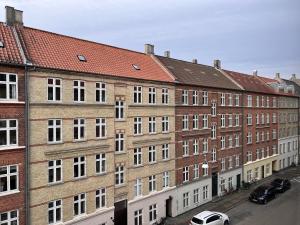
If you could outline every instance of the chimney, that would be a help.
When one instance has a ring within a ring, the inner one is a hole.
[[[145,53],[148,54],[154,54],[154,45],[150,44],[145,44]]]
[[[218,69],[221,69],[221,61],[219,59],[215,59],[214,62],[214,67]]]
[[[276,79],[280,79],[280,73],[276,73],[275,77]]]
[[[197,59],[192,59],[192,63],[197,64]]]
[[[257,76],[258,75],[258,71],[257,70],[253,70],[253,76]]]
[[[165,57],[170,58],[170,51],[165,51],[164,54]]]
[[[290,79],[295,80],[296,78],[296,74],[292,74],[292,78]]]
[[[5,6],[6,14],[6,23],[8,26],[19,25],[23,25],[23,11],[15,9],[14,7],[9,6]]]

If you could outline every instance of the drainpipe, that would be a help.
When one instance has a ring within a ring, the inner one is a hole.
[[[25,206],[26,220],[26,224],[31,224],[30,219],[30,203],[29,205],[30,199],[30,193],[29,189],[30,185],[30,164],[29,145],[30,140],[29,125],[30,127],[29,120],[29,89],[28,84],[29,86],[28,66],[29,65],[25,64],[25,127],[26,141],[25,160],[25,178],[26,176],[25,183]]]
[[[245,108],[244,101],[245,94],[243,91],[242,94],[241,104],[242,108],[242,133],[241,131],[242,135],[242,160],[241,158],[242,166],[242,170],[241,181],[243,185],[244,179],[244,145],[245,147],[244,140],[245,142],[244,138],[245,134],[244,126],[245,128],[244,124],[246,120],[245,119],[244,113],[245,109],[243,108]]]

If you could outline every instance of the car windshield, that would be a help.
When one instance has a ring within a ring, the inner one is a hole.
[[[192,222],[200,225],[201,224],[203,224],[203,220],[199,219],[195,217],[193,217],[192,220]]]
[[[282,180],[280,179],[276,179],[271,183],[274,185],[280,185],[282,182]]]
[[[255,191],[255,193],[260,195],[266,193],[267,191],[268,190],[264,187],[257,187],[259,188],[255,189],[254,193]]]

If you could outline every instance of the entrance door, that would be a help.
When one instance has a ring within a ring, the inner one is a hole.
[[[114,215],[114,225],[127,225],[127,200],[122,200],[124,201],[117,202],[114,204],[115,208]]]
[[[240,189],[241,181],[241,174],[238,174],[236,177],[236,183],[237,181],[236,188],[236,189]]]
[[[264,171],[264,166],[262,166],[261,168],[262,180],[265,176],[263,175],[265,174]]]
[[[218,193],[218,174],[215,172],[216,173],[212,173],[212,196],[216,196]]]
[[[172,197],[169,197],[166,201],[166,217],[171,217],[172,215]]]

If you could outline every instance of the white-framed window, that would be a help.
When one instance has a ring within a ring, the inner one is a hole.
[[[256,132],[256,143],[259,143],[260,139],[260,133],[258,132]]]
[[[162,88],[162,104],[169,104],[169,93],[168,88]]]
[[[261,141],[264,142],[264,131],[262,131],[261,134]]]
[[[228,167],[230,170],[233,166],[232,160],[232,156],[229,156],[228,163]]]
[[[97,174],[101,174],[106,172],[106,154],[104,153],[99,153],[101,154],[96,154],[95,159],[95,164],[96,162],[95,168],[96,166],[96,172]]]
[[[85,100],[85,81],[78,80],[74,80],[73,83],[73,101],[76,102],[84,102]]]
[[[204,193],[202,193],[203,199],[204,200],[208,199],[208,185],[204,185],[206,186],[203,186],[202,192]]]
[[[252,160],[252,152],[251,151],[247,151],[246,156],[246,160],[247,162],[251,162]]]
[[[11,210],[13,211],[1,212],[0,213],[0,224],[3,225],[18,225],[19,223],[19,211],[17,210]]]
[[[149,176],[148,180],[149,182],[149,192],[157,191],[156,190],[156,175],[153,175]]]
[[[261,117],[261,124],[264,124],[265,123],[264,118],[264,114],[262,112]]]
[[[198,92],[194,90],[193,92],[192,101],[193,106],[194,105],[198,105],[199,100],[198,99]]]
[[[203,116],[203,128],[208,128],[208,116],[209,115],[205,114]]]
[[[259,96],[256,96],[256,107],[259,107],[260,103],[260,99]]]
[[[236,94],[235,97],[235,106],[239,106],[239,98],[240,98],[238,94]]]
[[[78,178],[85,177],[86,175],[86,160],[85,156],[81,156],[73,158],[73,172],[74,178]]]
[[[101,103],[105,103],[106,101],[107,92],[106,89],[106,83],[102,82],[96,82],[96,102]]]
[[[169,173],[170,172],[166,171],[164,172],[163,173],[163,178],[162,187],[164,188],[169,187],[169,181],[170,183],[169,177]]]
[[[267,146],[266,151],[266,157],[269,157],[270,155],[270,150],[269,146]]]
[[[85,138],[85,119],[81,118],[78,118],[73,120],[73,137],[75,141],[80,140],[84,140]]]
[[[216,139],[216,126],[214,123],[211,128],[211,137],[212,139]]]
[[[253,114],[249,113],[247,115],[247,125],[252,125],[252,115]]]
[[[258,112],[256,115],[256,124],[259,125],[260,124],[260,120],[259,117],[260,119]]]
[[[264,97],[264,96],[261,96],[261,107],[264,107],[264,102],[265,104]]]
[[[155,204],[151,205],[149,207],[149,222],[152,223],[156,221],[157,219],[157,205]]]
[[[273,129],[272,132],[272,138],[273,140],[277,138],[276,129]]]
[[[214,101],[212,104],[211,110],[211,114],[212,116],[216,116],[217,115],[216,104]]]
[[[183,207],[185,208],[189,207],[189,192],[185,192],[187,193],[183,193]]]
[[[239,114],[236,114],[235,117],[235,126],[238,127],[239,125]]]
[[[228,138],[228,148],[232,148],[233,146],[233,139],[232,135],[229,135]]]
[[[193,200],[194,204],[200,203],[199,202],[199,197],[200,193],[199,192],[199,188],[197,188],[193,190]]]
[[[203,99],[202,98],[203,105],[208,105],[208,92],[207,91],[203,91],[202,93],[202,97]]]
[[[115,151],[118,152],[123,152],[124,150],[124,141],[125,143],[124,133],[116,133],[115,136]]]
[[[226,120],[225,117],[226,119],[225,114],[222,114],[221,117],[221,126],[223,129],[226,125],[226,121],[225,123]]]
[[[141,178],[137,178],[135,181],[134,188],[134,196],[137,197],[142,195],[142,180]]]
[[[149,87],[148,92],[148,103],[151,104],[156,104],[156,88],[152,87]]]
[[[152,134],[156,133],[156,117],[149,117],[148,120],[149,129],[148,130],[150,134]]]
[[[48,161],[48,183],[52,183],[61,182],[62,180],[62,160],[58,159],[60,160],[52,160]]]
[[[228,98],[229,102],[228,100],[229,104],[228,102],[229,106],[232,106],[233,104],[233,102],[232,93],[230,93],[228,94]]]
[[[0,166],[0,195],[10,194],[12,192],[18,191],[19,189],[19,179],[18,166],[16,165],[9,165],[5,166]]]
[[[226,144],[225,137],[226,136],[221,136],[221,149],[225,149],[226,146],[225,142]]]
[[[104,118],[96,118],[96,138],[105,138],[106,136],[106,119]]]
[[[199,154],[199,140],[198,139],[194,139],[193,144],[193,154],[195,155]]]
[[[266,107],[269,108],[270,107],[270,103],[269,96],[267,96],[266,99]]]
[[[169,144],[163,144],[162,147],[162,159],[165,160],[169,159]]]
[[[183,168],[183,182],[185,182],[189,181],[189,167],[187,166]]]
[[[182,104],[184,105],[188,105],[188,90],[182,90]]]
[[[208,140],[207,139],[203,139],[203,153],[207,153],[208,151]]]
[[[163,116],[162,119],[162,132],[169,132],[169,117],[167,116]]]
[[[106,207],[106,190],[105,188],[101,188],[97,190],[96,191],[96,209],[102,208]]]
[[[134,135],[138,135],[142,134],[142,118],[140,117],[134,117]]]
[[[225,179],[223,178],[221,178],[220,183],[220,188],[223,193],[225,190]]]
[[[247,97],[247,105],[248,107],[252,107],[252,97],[253,96],[249,95]]]
[[[212,151],[212,161],[215,162],[217,161],[217,152],[216,148],[213,148]]]
[[[247,182],[251,182],[252,178],[252,170],[248,170],[247,173]]]
[[[79,194],[73,197],[73,210],[74,216],[78,216],[86,213],[86,193],[83,193]]]
[[[62,222],[62,212],[63,214],[62,207],[62,201],[60,198],[59,200],[55,200],[48,203],[48,224],[55,224],[61,222]],[[15,223],[16,225],[19,223]],[[2,224],[1,221],[0,224]],[[13,224],[12,222],[11,224]]]
[[[229,114],[228,117],[228,127],[232,127],[233,125],[233,121],[232,114]]]
[[[118,185],[124,184],[125,177],[124,174],[124,166],[122,165],[120,165],[116,167],[115,174],[115,184]]]
[[[274,108],[278,107],[277,106],[277,102],[276,97],[273,97],[272,102],[273,109]]]
[[[183,151],[183,156],[188,156],[189,154],[189,141],[188,140],[184,140],[182,143]]]
[[[226,167],[225,162],[226,162],[224,157],[223,159],[222,157],[221,162],[221,171],[225,171],[225,165]]]
[[[8,119],[4,120],[0,120],[0,148],[3,147],[15,146],[18,145],[18,121],[14,119]]]
[[[204,177],[207,176],[208,176],[208,168],[204,167],[203,169],[202,167],[202,173]],[[204,163],[207,164],[207,162]]]
[[[252,134],[253,133],[249,132],[247,134],[247,144],[251,144],[252,142]]]
[[[272,123],[277,123],[277,118],[276,113],[273,113],[272,116]]]
[[[196,113],[194,116],[193,114],[193,129],[198,129],[199,127],[199,117]]]
[[[134,86],[133,95],[133,103],[136,104],[141,104],[142,102],[142,86]]]
[[[269,124],[270,122],[270,116],[268,112],[266,115],[266,124]]]
[[[61,97],[62,83],[61,79],[55,78],[48,78],[47,81],[47,91],[48,101],[61,101]],[[1,73],[0,75],[1,77]]]
[[[120,120],[123,119],[124,119],[124,114],[125,102],[121,100],[117,100],[115,103],[115,118]]]
[[[265,158],[265,152],[263,147],[261,150],[261,157],[264,158]]]
[[[142,165],[142,149],[140,148],[134,148],[134,155],[133,153],[134,158],[133,162],[134,166],[137,166]]]
[[[226,100],[225,97],[225,93],[221,93],[221,106],[225,106],[226,102],[225,104]]]
[[[266,131],[266,141],[269,141],[270,139],[270,135],[269,131]]]
[[[134,212],[134,225],[142,225],[143,223],[143,214],[142,209],[140,209],[135,211]]]
[[[149,163],[155,163],[156,161],[156,148],[153,144],[152,146],[149,146],[148,151],[148,157]]]
[[[195,179],[199,178],[199,164],[194,164],[193,171],[194,172],[193,175],[194,175],[193,178]]]
[[[235,147],[239,147],[239,134],[236,134],[235,137]]]
[[[0,101],[13,101],[17,100],[18,96],[18,78],[16,74],[12,74],[0,73]]]
[[[182,122],[182,130],[188,130],[189,128],[188,124],[189,125],[188,115],[183,115]]]
[[[235,166],[238,167],[239,165],[239,155],[236,155],[235,158]]]

